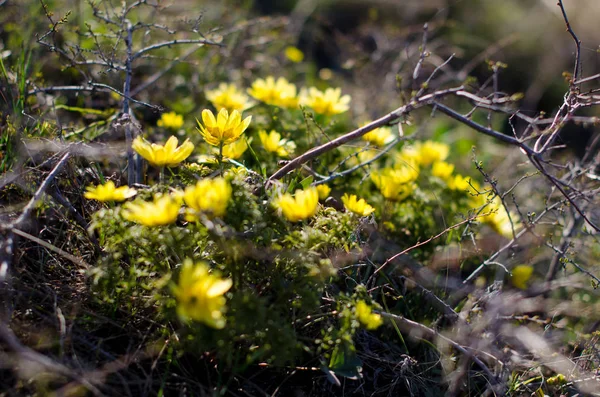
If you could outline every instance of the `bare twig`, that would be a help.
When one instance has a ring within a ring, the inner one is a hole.
[[[575,85],[575,81],[579,78],[581,71],[581,42],[573,30],[568,19],[566,11],[563,4],[563,0],[558,0],[558,6],[560,7],[562,15],[566,25],[567,30],[573,39],[575,43],[576,47],[575,62],[573,74],[573,80],[572,84]]]
[[[420,51],[420,55],[417,63],[413,71],[413,76],[412,74],[413,82],[413,88],[416,89],[417,81],[418,80],[421,67],[427,55],[426,47],[427,43],[428,33],[428,25],[426,22],[423,27],[423,37],[421,46]]]
[[[69,253],[41,239],[30,234],[15,228],[12,228],[11,231],[20,236],[28,239],[56,253],[72,262],[77,265],[83,269],[89,269],[90,265],[85,262],[84,260]]]
[[[442,112],[461,123],[466,125],[477,131],[506,143],[519,147],[526,153],[534,157],[539,157],[539,154],[517,139],[481,125],[442,104],[438,102],[434,102],[432,106],[436,109]]]
[[[399,140],[400,139],[396,138],[387,145],[387,146],[381,149],[375,156],[368,160],[351,167],[349,169],[339,172],[335,172],[327,176],[322,176],[322,179],[314,182],[313,185],[315,186],[328,183],[335,179],[348,175],[375,162],[386,154],[394,147],[398,144]]]
[[[15,354],[16,363],[14,363],[15,367],[19,367],[23,368],[31,364],[38,366],[38,371],[36,371],[39,375],[39,370],[64,376],[75,380],[79,383],[84,386],[95,396],[103,396],[100,390],[86,379],[69,368],[56,361],[25,346],[23,346],[13,332],[4,322],[0,321],[0,339],[7,347],[11,351]]]
[[[371,277],[373,277],[378,273],[384,269],[386,266],[397,258],[400,257],[417,248],[427,244],[432,241],[461,226],[472,222],[479,217],[489,215],[489,213],[485,213],[483,214],[477,214],[462,221],[445,229],[436,235],[429,238],[423,241],[413,245],[394,255],[389,258],[380,266],[376,269]]]
[[[23,210],[20,216],[13,222],[12,227],[20,227],[28,218],[32,210],[34,209],[41,199],[43,195],[50,186],[54,179],[62,170],[71,156],[71,152],[66,152],[61,158],[54,167],[39,187]]]
[[[175,45],[186,44],[194,44],[207,45],[222,46],[222,44],[218,43],[205,39],[178,39],[169,41],[155,44],[154,44],[141,49],[135,52],[132,56],[132,61],[140,57],[146,53],[163,47],[167,47]]]
[[[455,349],[463,354],[473,361],[487,376],[489,381],[493,385],[500,385],[500,382],[497,377],[481,359],[480,360],[474,352],[436,331],[424,325],[401,316],[381,311],[379,313],[385,318],[392,320],[411,337],[417,339],[425,339],[431,341],[441,340],[447,343]],[[488,354],[486,357],[491,357],[502,367],[504,367],[504,363],[497,358]]]
[[[516,236],[498,250],[486,260],[467,277],[463,282],[465,285],[479,275],[482,270],[489,265],[494,263],[495,260],[500,254],[514,246],[517,240],[529,231],[529,227],[527,226],[517,233]],[[560,206],[565,204],[566,199],[557,202],[549,206],[537,216],[531,223],[533,225],[537,224],[539,221],[551,211]]]
[[[439,91],[414,99],[411,103],[400,107],[386,115],[353,131],[343,135],[320,146],[311,149],[290,161],[273,174],[268,180],[269,183],[281,178],[290,172],[298,168],[303,164],[315,158],[344,144],[354,140],[375,129],[392,123],[414,110],[427,105],[434,101],[463,89],[463,86]]]

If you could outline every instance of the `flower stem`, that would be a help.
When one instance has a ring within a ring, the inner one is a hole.
[[[221,170],[221,174],[222,176],[224,172],[223,155],[223,143],[221,140],[219,147],[219,152],[218,159],[217,159]]]
[[[159,184],[163,184],[164,182],[164,167],[161,167],[159,170]]]

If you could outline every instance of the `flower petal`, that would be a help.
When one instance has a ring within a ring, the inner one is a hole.
[[[210,129],[210,128],[214,128],[216,126],[217,122],[213,113],[208,109],[204,109],[202,112],[202,119],[205,126]]]

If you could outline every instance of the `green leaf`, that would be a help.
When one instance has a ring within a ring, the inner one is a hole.
[[[100,110],[89,108],[85,108],[63,105],[56,105],[55,108],[58,109],[63,109],[67,111],[74,112],[82,114],[86,114],[97,115],[103,117],[108,117],[115,113],[115,109]]]
[[[303,189],[307,189],[313,183],[314,179],[314,177],[312,176],[308,176],[308,177],[301,181],[300,183]]]
[[[361,378],[362,362],[356,354],[354,345],[348,342],[344,342],[336,346],[332,352],[328,368],[336,374],[353,380]]]

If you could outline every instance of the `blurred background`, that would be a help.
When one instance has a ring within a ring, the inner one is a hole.
[[[562,72],[573,73],[575,45],[565,26],[561,11],[554,0],[461,1],[433,0],[393,1],[389,0],[353,1],[283,0],[225,1],[221,2],[183,0],[179,1],[160,1],[160,15],[149,9],[149,15],[159,23],[190,37],[210,33],[222,34],[226,46],[215,52],[210,64],[188,54],[178,67],[184,69],[186,64],[199,70],[191,88],[190,81],[175,82],[182,94],[189,96],[221,81],[247,82],[269,74],[279,75],[290,62],[283,54],[285,47],[296,46],[304,53],[304,61],[294,68],[294,76],[285,76],[301,83],[316,84],[327,79],[332,86],[338,82],[354,97],[353,110],[359,119],[371,119],[392,109],[398,97],[398,89],[411,86],[410,76],[419,57],[424,23],[428,24],[427,50],[431,53],[420,75],[424,80],[435,66],[439,66],[454,53],[454,57],[443,71],[450,83],[460,82],[472,75],[480,85],[488,80],[491,73],[486,61],[502,61],[508,66],[500,74],[499,89],[504,92],[525,94],[519,108],[534,115],[541,110],[551,114],[561,103],[568,87]],[[4,0],[0,14],[0,53],[4,59],[16,59],[18,49],[29,48],[35,52],[47,51],[34,43],[49,25],[38,0]],[[598,72],[600,26],[597,22],[600,11],[600,4],[593,0],[565,1],[565,6],[572,26],[582,43],[582,72],[588,76]],[[83,34],[93,20],[88,3],[83,0],[54,0],[45,2],[57,18],[69,15],[57,41],[71,39],[69,33]],[[40,62],[32,67],[44,74],[61,75],[64,84],[79,83],[82,77],[58,64],[55,58],[48,58],[48,63]],[[564,139],[580,154],[592,132],[588,128],[574,128]],[[167,98],[157,98],[162,105],[172,107]],[[101,10],[110,2],[98,2]],[[139,73],[151,72],[140,66]],[[157,115],[147,114],[150,122]],[[145,92],[145,99],[151,101],[150,94]],[[186,53],[182,47],[178,55]]]

